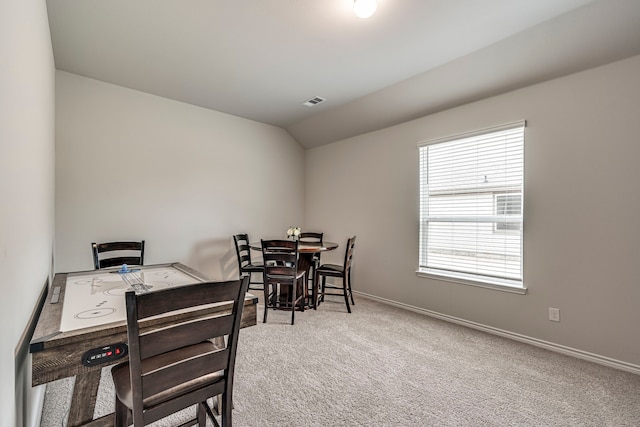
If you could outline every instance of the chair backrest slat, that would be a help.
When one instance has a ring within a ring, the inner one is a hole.
[[[260,242],[262,243],[263,253],[266,249],[269,252],[283,252],[285,253],[293,251],[297,251],[298,247],[298,242],[294,240],[278,240],[280,239],[272,240],[266,240],[264,239]]]
[[[224,349],[217,351],[200,355],[171,365],[163,366],[158,369],[142,375],[142,392],[143,396],[152,396],[181,384],[201,378],[205,376],[225,369],[229,355],[228,349]]]
[[[150,357],[192,344],[194,341],[197,342],[209,339],[228,335],[232,331],[233,325],[233,315],[226,315],[193,320],[176,324],[148,332],[140,334],[140,353],[142,359]]]
[[[120,266],[126,264],[130,266],[135,265],[140,265],[140,257],[114,257],[100,260],[99,268],[106,268]]]
[[[303,242],[322,243],[323,241],[323,233],[319,232],[302,232],[299,236],[299,241]]]
[[[138,319],[140,320],[168,312],[191,308],[199,306],[233,300],[237,292],[238,280],[233,281],[200,283],[192,285],[163,289],[162,292],[157,291],[138,295]]]

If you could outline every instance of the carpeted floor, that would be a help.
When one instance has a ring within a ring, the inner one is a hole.
[[[606,367],[400,309],[363,298],[358,298],[352,314],[347,314],[342,299],[335,297],[318,308],[297,314],[295,326],[289,325],[290,313],[270,311],[268,324],[261,324],[262,310],[258,312],[259,325],[241,330],[237,357],[233,419],[236,426],[530,426],[640,426],[640,376]],[[41,427],[64,425],[70,398],[72,379],[51,382],[47,387]],[[95,414],[99,416],[113,411],[113,385],[105,367]],[[156,426],[169,426],[188,414],[179,414],[171,420],[155,423]]]

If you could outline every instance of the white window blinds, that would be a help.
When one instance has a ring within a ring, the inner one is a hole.
[[[420,230],[419,267],[422,272],[504,285],[522,287],[523,194],[523,162],[525,121],[514,123],[473,133],[419,144],[420,162]]]

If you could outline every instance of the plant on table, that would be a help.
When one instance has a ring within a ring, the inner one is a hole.
[[[301,232],[301,228],[296,226],[290,226],[287,231],[287,235],[288,237],[293,239],[297,239]]]

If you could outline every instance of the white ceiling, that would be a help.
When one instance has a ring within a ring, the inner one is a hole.
[[[47,0],[56,68],[118,85],[285,128],[305,147],[317,146],[405,121],[419,116],[565,74],[640,54],[640,0],[379,0],[376,15],[364,21],[351,12],[352,0]],[[327,100],[312,108],[301,104],[316,95]]]

